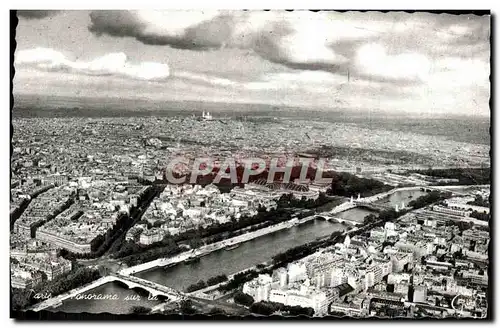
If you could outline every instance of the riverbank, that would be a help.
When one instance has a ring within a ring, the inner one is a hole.
[[[125,275],[135,274],[144,271],[152,269],[156,267],[164,267],[183,262],[197,257],[201,257],[213,252],[249,241],[263,236],[269,234],[293,227],[293,226],[300,225],[315,219],[317,217],[313,215],[302,219],[294,219],[244,234],[211,244],[202,246],[195,250],[187,251],[170,258],[163,258],[159,259],[121,270],[119,273]]]
[[[263,269],[262,264],[268,263],[276,254],[285,252],[289,249],[310,243],[314,248],[324,246],[330,243],[329,237],[334,230],[341,231],[342,226],[321,220],[314,220],[312,215],[301,220],[297,220],[296,225],[302,224],[306,226],[295,226],[278,228],[274,233],[262,234],[258,240],[256,235],[253,241],[249,238],[247,243],[242,240],[231,245],[242,245],[230,251],[229,243],[211,252],[205,250],[205,254],[213,253],[202,257],[199,263],[180,264],[185,259],[196,257],[193,251],[185,252],[185,256],[181,256],[178,262],[171,261],[173,268],[165,268],[161,258],[156,260],[157,265],[153,266],[153,272],[144,271],[138,277],[180,290],[198,281],[221,274],[226,274],[229,280],[237,274],[252,269],[259,272]],[[197,297],[204,298],[209,300],[221,297],[216,289],[222,286],[224,282],[192,293],[200,293]],[[366,215],[366,211],[361,209],[354,209],[345,213],[344,217],[348,219],[360,220]],[[97,302],[91,300],[79,301],[77,306],[84,313],[88,308],[103,309]],[[382,221],[378,221],[368,225],[344,231],[343,235],[348,234],[353,235],[372,228]],[[404,190],[417,190],[421,187],[409,187],[405,188],[398,188],[394,192]],[[478,186],[456,186],[462,189],[472,188]],[[399,203],[401,199],[390,200],[395,203]],[[408,198],[406,194],[397,196]],[[442,186],[444,190],[450,186]],[[243,237],[239,235],[236,239]]]
[[[227,247],[231,247],[281,230],[290,228],[295,225],[299,225],[315,219],[315,215],[300,219],[294,219],[276,224],[268,227],[250,232],[214,243],[202,246],[194,250],[184,252],[169,258],[161,258],[124,269],[120,273],[125,275],[134,274],[144,271],[150,270],[159,267],[171,266],[198,257],[200,257]],[[421,186],[409,187],[396,188],[384,193],[375,195],[371,197],[362,199],[365,200],[373,201],[386,198],[398,192],[413,191],[420,190]],[[329,214],[336,214],[356,208],[355,204],[349,202],[345,202],[332,209]],[[442,186],[443,189],[448,188],[467,188],[473,186]]]
[[[327,237],[318,239],[315,243],[311,243],[297,247],[289,252],[292,254],[288,254],[280,259],[274,258],[271,267],[276,268],[296,261],[300,259],[304,260],[316,255],[314,253],[332,249],[334,248],[336,243],[340,242],[346,235],[351,237],[362,233],[375,227],[391,221],[399,221],[411,214],[413,209],[406,211],[402,211],[394,217],[386,218],[384,219],[380,216],[378,220],[374,222],[366,224],[360,227],[350,229],[336,236]],[[239,272],[247,272],[253,270],[254,276],[268,270],[269,268],[269,262],[265,262],[248,269]],[[202,292],[205,294],[213,289],[207,288],[208,289],[197,292]],[[221,283],[220,286],[226,284],[230,285],[232,279],[228,279],[229,283],[227,282]],[[303,256],[304,250],[307,255]],[[433,205],[430,202],[428,206]],[[233,277],[237,274],[230,276]],[[409,190],[415,190],[413,188]],[[215,298],[215,294],[212,298]],[[233,288],[234,286],[229,287]]]
[[[449,191],[456,190],[466,190],[472,188],[483,188],[490,187],[489,183],[488,185],[447,185],[443,186],[437,185],[422,186],[402,187],[393,189],[384,193],[379,194],[364,198],[360,200],[367,202],[372,202],[381,200],[390,196],[398,192],[410,191],[423,190],[421,189],[428,190],[438,190],[442,191],[451,190]]]
[[[249,270],[256,270],[258,266],[253,266],[253,267],[242,270],[233,274],[229,275],[227,280],[192,292],[188,293],[185,295],[190,296],[209,300],[213,300],[218,299],[225,296],[227,294],[217,293],[216,291],[220,286],[225,284],[229,281],[234,278],[235,275],[242,273]]]

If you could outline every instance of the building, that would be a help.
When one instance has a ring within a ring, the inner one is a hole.
[[[470,259],[482,262],[488,262],[489,256],[488,258],[488,254],[477,252],[465,250],[464,253],[465,256],[469,259]]]
[[[271,288],[271,284],[269,283],[258,285],[255,300],[257,302],[264,301],[268,301],[269,299]]]
[[[279,282],[280,288],[286,288],[288,285],[288,273],[286,269],[284,268],[278,268],[277,270],[273,272],[273,279],[276,278]]]
[[[360,316],[362,313],[362,309],[361,307],[351,303],[347,304],[343,303],[338,303],[334,302],[330,304],[329,310],[329,314],[342,313],[348,316]]]
[[[430,259],[428,259],[427,261],[426,259],[426,264],[427,268],[439,271],[447,271],[453,268],[453,264],[452,264],[448,262],[442,262]]]
[[[13,288],[24,289],[31,288],[42,282],[42,273],[30,270],[26,270],[18,266],[13,266],[15,267],[11,267],[11,285]]]
[[[399,272],[403,271],[405,265],[412,263],[413,258],[413,254],[408,252],[400,252],[391,256],[392,267],[392,271],[395,272]]]
[[[305,308],[313,308],[315,315],[320,316],[324,315],[328,313],[328,306],[331,302],[329,297],[326,291],[320,291],[308,290],[304,289],[302,290],[291,290],[287,291],[286,301],[284,304],[288,306],[299,306]]]
[[[27,253],[26,256],[20,259],[20,264],[24,267],[36,271],[40,271],[44,273],[49,281],[68,272],[72,271],[72,262],[63,258],[56,256],[55,252],[52,254],[38,253],[34,255]]]
[[[473,205],[455,202],[447,202],[448,207],[454,209],[458,210],[462,210],[477,211],[478,213],[482,213],[489,214],[491,210],[487,207]]]
[[[482,275],[470,271],[466,271],[464,272],[463,273],[463,278],[468,279],[469,279],[471,283],[479,285],[487,286],[488,284],[488,276],[486,272]]]
[[[415,288],[414,286],[413,298],[413,302],[416,303],[425,303],[427,299],[427,288],[423,286],[416,286]]]
[[[293,283],[298,281],[302,281],[306,279],[307,279],[308,275],[307,274],[307,269],[304,263],[290,263],[288,266],[288,275],[289,283]]]
[[[285,290],[280,290],[274,289],[270,291],[270,295],[269,300],[270,302],[274,302],[284,304],[286,304],[287,300],[287,291]]]
[[[345,273],[345,272],[344,268],[340,267],[334,267],[331,272],[330,277],[330,286],[333,287],[340,285],[347,282],[348,278]]]
[[[162,229],[151,229],[153,230],[148,230],[141,233],[139,239],[139,243],[143,245],[150,245],[154,243],[162,241],[165,236],[165,231]]]
[[[432,207],[433,211],[441,213],[449,214],[459,216],[465,217],[469,217],[472,212],[473,211],[461,209],[456,209],[448,207],[438,206],[440,205],[435,205]]]
[[[42,228],[37,231],[36,238],[39,240],[58,248],[63,248],[71,252],[83,254],[87,253],[91,253],[92,249],[91,248],[91,241],[79,243],[68,238],[64,235],[55,233],[56,232],[50,232]]]
[[[68,181],[68,175],[54,174],[52,175],[46,176],[42,178],[42,185],[45,186],[50,185],[54,185],[59,186],[67,183]]]
[[[475,229],[470,229],[463,231],[462,236],[463,240],[473,240],[478,241],[483,243],[487,243],[488,242],[490,238],[490,234],[488,231],[484,231]]]
[[[375,228],[370,231],[370,238],[377,241],[382,242],[386,239],[387,232],[385,229],[379,228]]]
[[[272,277],[267,274],[260,274],[257,278],[247,282],[243,286],[243,293],[250,295],[254,298],[255,302],[264,301],[268,301],[270,296],[271,289]]]
[[[390,284],[399,284],[403,282],[409,283],[411,278],[411,275],[407,273],[392,273],[388,275],[387,283]]]
[[[394,293],[399,294],[401,294],[406,301],[408,300],[409,284],[404,282],[400,283],[398,283],[394,285]]]

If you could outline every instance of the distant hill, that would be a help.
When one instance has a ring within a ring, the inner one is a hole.
[[[403,133],[409,132],[427,135],[445,136],[452,140],[480,144],[490,144],[490,117],[459,116],[435,117],[411,115],[403,113],[371,112],[364,110],[357,111],[338,109],[330,109],[326,110],[264,104],[224,103],[193,101],[155,101],[147,99],[72,97],[22,94],[14,96],[14,108],[12,112],[12,117],[93,117],[182,116],[200,115],[204,111],[210,111],[215,119],[224,118],[231,118],[245,121],[244,117],[264,117],[282,119],[291,119],[355,124],[361,127],[377,130],[399,131]]]

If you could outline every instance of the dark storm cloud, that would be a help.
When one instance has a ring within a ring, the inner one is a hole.
[[[28,19],[42,19],[48,17],[53,16],[59,13],[61,11],[59,10],[17,10],[17,13],[18,17],[22,17]]]
[[[95,11],[90,14],[90,31],[96,35],[108,35],[116,37],[130,37],[149,45],[169,46],[173,48],[200,51],[219,49],[224,47],[247,49],[266,60],[298,70],[322,71],[345,74],[349,71],[351,77],[382,82],[410,84],[419,83],[426,72],[419,72],[415,65],[421,65],[422,69],[430,69],[433,61],[446,56],[469,58],[476,55],[485,61],[489,52],[489,16],[461,15],[439,15],[427,13],[414,14],[395,12],[386,14],[378,12],[362,13],[358,12],[313,14],[305,11],[290,13],[275,11],[262,16],[262,12],[221,12],[203,16],[172,11],[160,14],[143,11]],[[364,45],[377,44],[383,48],[378,55],[382,63],[370,62],[368,66],[362,61],[371,60],[369,55],[360,59],[358,52]],[[393,62],[402,67],[401,74],[391,66]],[[417,62],[405,62],[404,58],[415,59]],[[178,15],[186,15],[180,20]]]
[[[122,11],[94,11],[90,13],[91,24],[88,30],[97,35],[108,35],[118,37],[131,37],[145,44],[152,45],[167,45],[179,49],[204,50],[220,48],[230,36],[232,20],[231,16],[223,16],[217,17],[207,22],[201,22],[197,25],[186,28],[180,35],[148,31],[148,24],[140,19],[134,12]]]
[[[296,32],[293,25],[285,20],[271,21],[255,26],[250,23],[246,25],[246,29],[241,28],[253,14],[238,12],[226,14],[222,13],[207,20],[201,20],[181,30],[175,32],[162,26],[158,28],[153,23],[142,18],[135,12],[111,11],[95,11],[90,14],[90,23],[89,30],[96,35],[108,35],[118,37],[131,37],[145,44],[167,46],[174,48],[198,51],[216,49],[227,47],[234,48],[249,49],[261,57],[272,62],[285,65],[292,68],[303,69],[335,71],[338,63],[330,58],[314,60],[306,60],[296,56],[297,47],[290,50],[290,45],[283,43],[284,39]]]

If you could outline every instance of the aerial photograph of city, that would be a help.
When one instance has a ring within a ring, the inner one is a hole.
[[[491,162],[490,153],[490,11],[453,13],[386,11],[218,10],[13,10],[12,86],[10,180],[10,318],[73,318],[238,319],[253,320],[271,317],[294,319],[430,319],[491,320],[490,253]]]

